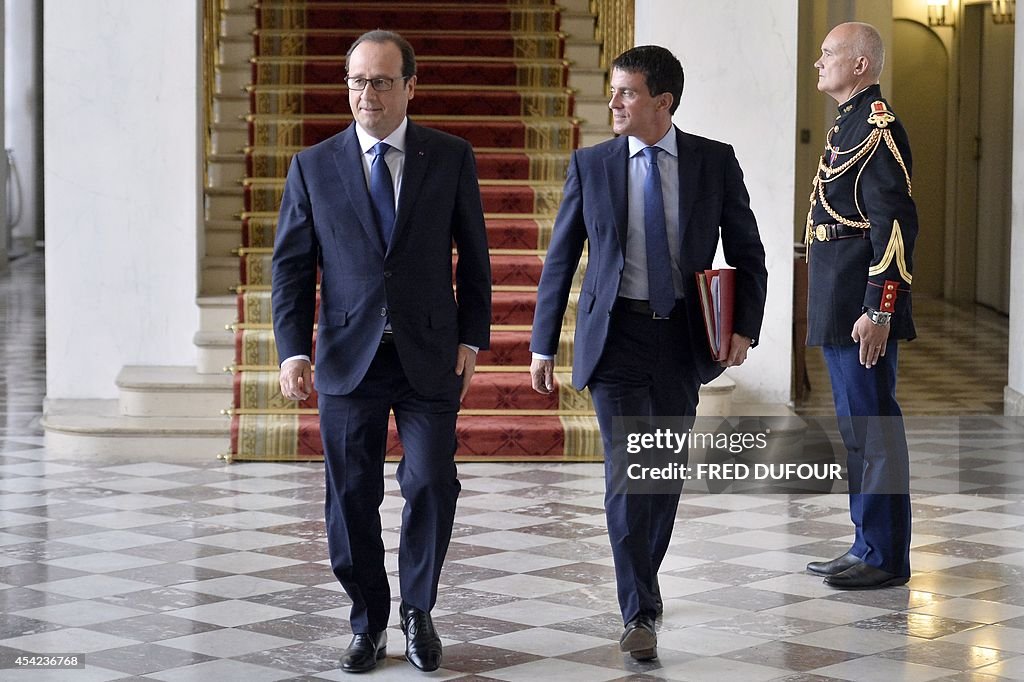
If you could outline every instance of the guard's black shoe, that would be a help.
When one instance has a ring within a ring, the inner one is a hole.
[[[840,573],[825,577],[824,583],[836,589],[849,590],[859,590],[878,589],[902,585],[906,584],[909,580],[909,576],[900,576],[892,574],[859,561],[857,564]]]
[[[830,561],[824,562],[811,562],[807,564],[806,569],[809,573],[821,576],[826,576],[835,575],[842,572],[860,562],[858,558],[848,551],[843,555]]]

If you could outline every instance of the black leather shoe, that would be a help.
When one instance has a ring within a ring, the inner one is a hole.
[[[850,590],[859,590],[878,589],[902,585],[909,581],[909,577],[895,575],[869,565],[863,562],[858,561],[855,565],[837,574],[825,577],[823,583],[837,589]]]
[[[851,553],[848,552],[843,555],[830,561],[824,562],[811,562],[807,564],[806,569],[809,573],[821,576],[829,576],[838,574],[855,565],[861,561]]]
[[[640,615],[628,622],[620,639],[620,651],[629,653],[635,660],[644,661],[653,659],[657,657],[657,640],[654,621],[649,617]]]
[[[440,639],[435,630],[429,613],[408,605],[402,602],[400,606],[401,628],[406,637],[406,659],[420,670],[426,672],[434,671],[439,668],[442,656],[442,648]]]
[[[386,657],[386,631],[383,630],[377,633],[355,634],[341,658],[341,667],[344,672],[353,673],[365,672],[375,668],[378,660]]]

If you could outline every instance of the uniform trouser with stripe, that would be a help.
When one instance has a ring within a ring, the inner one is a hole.
[[[864,562],[897,576],[910,577],[911,509],[909,491],[909,456],[902,413],[896,399],[898,345],[895,340],[889,340],[886,353],[873,368],[865,368],[860,362],[858,345],[831,345],[822,347],[830,375],[840,433],[847,452],[850,490],[850,513],[855,529],[855,539],[850,552]]]

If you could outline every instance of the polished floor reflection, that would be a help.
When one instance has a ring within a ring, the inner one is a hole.
[[[911,431],[915,525],[914,577],[906,587],[870,592],[836,592],[802,570],[808,560],[841,554],[848,546],[850,529],[843,495],[687,494],[680,505],[675,537],[661,575],[666,612],[659,625],[659,659],[645,664],[626,659],[616,649],[620,628],[602,508],[603,481],[597,464],[462,464],[463,494],[434,617],[446,647],[442,670],[425,677],[402,659],[402,636],[394,613],[387,658],[367,679],[743,681],[912,680],[982,681],[1024,679],[1024,468],[1020,461],[1024,432],[1019,421],[982,419],[935,421]],[[86,668],[74,670],[2,670],[2,680],[340,680],[337,658],[348,640],[347,602],[327,566],[322,515],[322,472],[319,464],[209,463],[203,465],[121,460],[85,461],[48,454],[37,425],[43,391],[42,287],[37,256],[14,263],[14,276],[0,279],[4,355],[0,449],[0,656],[18,651],[85,654]],[[382,511],[390,572],[395,575],[402,500],[391,475]]]

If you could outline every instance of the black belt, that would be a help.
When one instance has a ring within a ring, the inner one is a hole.
[[[385,330],[380,341],[380,345],[389,345],[394,344],[394,333],[390,330]]]
[[[613,310],[624,311],[643,316],[651,319],[660,320],[667,320],[672,316],[659,316],[650,306],[648,300],[641,300],[618,297],[615,302]],[[676,308],[682,300],[682,299],[676,299]]]
[[[839,239],[854,238],[858,238],[865,239],[869,238],[869,229],[864,229],[841,224],[821,224],[814,227],[812,234],[815,239],[819,241],[827,241]]]

